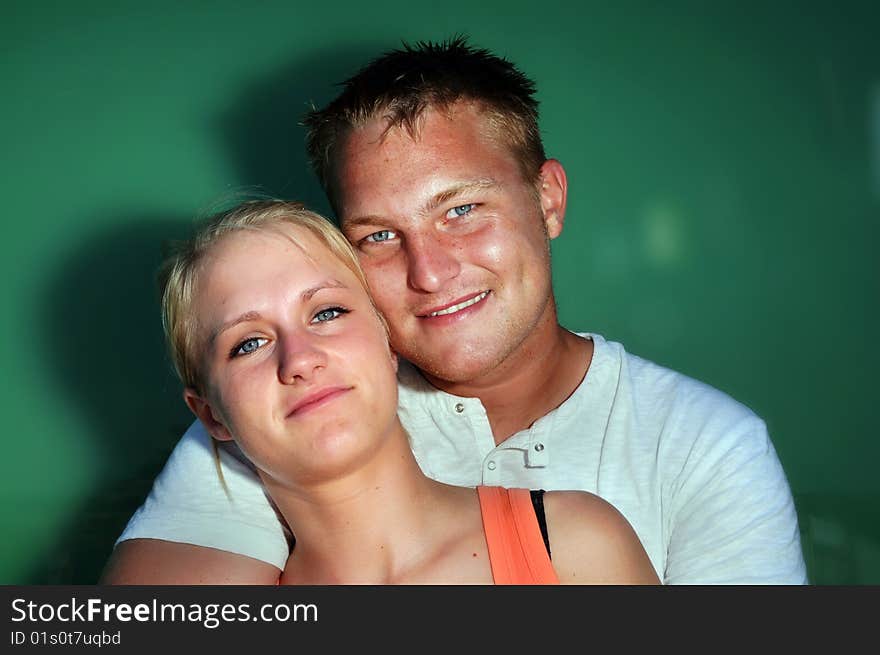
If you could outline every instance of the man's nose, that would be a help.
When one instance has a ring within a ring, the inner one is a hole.
[[[445,243],[438,239],[421,238],[416,240],[410,239],[407,244],[408,282],[412,289],[428,292],[436,292],[442,290],[447,281],[454,278],[459,274],[461,266],[453,244]]]
[[[294,384],[298,382],[310,381],[319,371],[326,367],[327,359],[325,351],[316,343],[314,337],[302,335],[284,337],[280,344],[280,358],[278,370],[279,379],[282,384]]]

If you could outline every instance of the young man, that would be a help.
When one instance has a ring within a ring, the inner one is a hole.
[[[453,484],[588,490],[613,503],[632,524],[664,583],[804,583],[806,578],[792,496],[763,422],[748,409],[710,387],[626,353],[622,346],[595,335],[576,335],[558,324],[551,280],[549,241],[562,233],[568,184],[562,164],[545,156],[539,133],[533,84],[506,61],[458,40],[445,44],[423,44],[385,54],[352,78],[336,101],[309,116],[309,153],[346,235],[355,246],[377,304],[389,323],[392,346],[415,367],[401,365],[399,412],[419,464],[430,477]],[[195,423],[179,444],[151,492],[122,535],[104,577],[105,583],[258,583],[276,578],[288,555],[285,533],[254,475],[228,451],[222,457],[227,494],[221,486],[204,429]]]

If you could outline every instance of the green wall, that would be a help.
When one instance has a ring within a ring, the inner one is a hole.
[[[554,275],[564,324],[623,342],[629,350],[709,382],[753,407],[767,422],[796,497],[810,578],[817,583],[880,583],[880,486],[875,387],[880,276],[874,254],[880,227],[880,6],[875,3],[690,3],[518,2],[446,0],[441,10],[405,0],[366,3],[162,2],[4,3],[0,23],[0,182],[4,204],[2,353],[5,456],[0,469],[0,583],[91,583],[189,418],[164,356],[152,279],[162,240],[184,234],[191,218],[230,194],[259,192],[303,199],[324,212],[328,209],[304,161],[298,118],[310,103],[332,98],[334,85],[370,57],[405,40],[440,39],[459,32],[510,58],[539,83],[547,150],[568,168],[571,200],[564,235],[554,243]]]

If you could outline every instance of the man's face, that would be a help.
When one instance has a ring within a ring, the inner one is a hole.
[[[556,319],[552,296],[548,239],[560,233],[564,206],[564,175],[561,171],[561,203],[546,194],[543,187],[525,179],[508,146],[489,137],[485,117],[471,104],[459,104],[449,113],[426,110],[416,139],[397,127],[384,134],[386,123],[380,118],[353,132],[342,146],[336,172],[337,203],[343,231],[356,248],[376,303],[388,320],[393,348],[432,377],[454,384],[483,380],[522,346],[537,325]],[[559,184],[559,177],[552,174],[551,186]]]

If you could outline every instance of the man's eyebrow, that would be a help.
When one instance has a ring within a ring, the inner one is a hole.
[[[491,178],[482,178],[480,179],[456,184],[438,193],[429,200],[423,208],[423,213],[429,213],[438,207],[457,197],[476,191],[489,189],[499,186],[497,181]]]
[[[431,212],[441,205],[452,199],[474,191],[496,188],[501,185],[493,178],[482,178],[475,180],[456,184],[438,193],[428,200],[422,208],[421,213],[426,214]],[[374,226],[383,224],[387,221],[378,215],[365,215],[343,220],[345,230],[365,225]]]
[[[350,219],[346,219],[344,222],[344,229],[348,229],[365,225],[375,226],[380,224],[384,221],[379,215],[366,215]]]
[[[229,320],[220,325],[210,336],[209,342],[214,343],[219,336],[224,332],[241,323],[260,320],[262,319],[262,315],[256,311],[248,311],[235,318]],[[334,288],[348,288],[345,284],[333,278],[328,278],[322,282],[301,292],[300,297],[303,302],[309,301],[315,294],[323,289]]]

